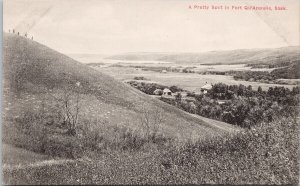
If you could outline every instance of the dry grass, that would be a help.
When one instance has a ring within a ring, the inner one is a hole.
[[[297,131],[299,131],[299,123],[294,123],[294,120],[290,118],[284,118],[268,124],[264,123],[248,131],[230,137],[198,142],[186,146],[182,149],[178,151],[170,151],[165,155],[167,161],[171,166],[173,173],[174,183],[182,183],[182,180],[187,179],[184,181],[193,180],[197,183],[232,184],[295,184],[299,182],[299,135]]]
[[[15,147],[11,145],[6,144],[2,144],[2,162],[3,166],[8,165],[12,165],[25,164],[32,163],[45,160],[50,159],[50,157],[42,154],[38,154],[31,151],[28,151],[24,149]]]
[[[299,182],[299,161],[298,157],[299,149],[299,125],[294,123],[291,119],[282,119],[269,124],[263,124],[251,130],[224,138],[216,138],[205,141],[193,142],[181,144],[174,141],[165,144],[164,148],[159,148],[150,144],[146,148],[136,151],[111,151],[111,153],[97,154],[94,159],[87,161],[80,161],[70,162],[58,165],[46,165],[42,167],[29,168],[25,169],[4,170],[4,183],[15,184],[21,183],[26,184],[62,184],[60,183],[69,184],[295,184]]]

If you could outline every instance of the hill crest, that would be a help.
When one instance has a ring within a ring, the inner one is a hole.
[[[150,60],[165,61],[179,63],[188,63],[211,64],[248,64],[265,63],[267,64],[282,60],[294,61],[299,59],[300,53],[300,46],[291,46],[287,47],[264,49],[242,49],[232,50],[216,51],[212,51],[197,53],[157,53],[153,52],[128,53],[110,56],[108,59],[123,60],[146,60],[144,61]]]

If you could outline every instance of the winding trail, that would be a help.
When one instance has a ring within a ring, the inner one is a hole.
[[[58,165],[62,164],[75,162],[79,160],[62,159],[51,159],[53,160],[49,160],[39,161],[34,163],[26,164],[19,164],[15,165],[3,164],[3,167],[2,167],[4,171],[11,171],[16,169],[20,170],[21,169],[34,168],[53,165]]]

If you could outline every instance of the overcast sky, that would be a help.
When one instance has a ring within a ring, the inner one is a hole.
[[[129,52],[198,52],[216,50],[226,50],[246,48],[270,48],[299,45],[299,2],[295,0],[243,0],[237,1],[221,0],[217,1],[209,0],[205,1],[183,0],[104,0],[6,0],[3,5],[4,17],[4,31],[14,28],[22,33],[27,31],[36,40],[54,49],[64,53],[90,53],[109,54]],[[188,9],[189,5],[247,5],[271,5],[287,5],[288,11],[232,11],[200,10]]]

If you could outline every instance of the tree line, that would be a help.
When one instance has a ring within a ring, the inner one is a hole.
[[[186,111],[206,117],[222,121],[245,128],[250,128],[261,122],[270,122],[279,117],[292,117],[296,120],[299,113],[300,93],[300,87],[296,86],[292,90],[282,87],[270,87],[267,91],[263,91],[261,87],[256,90],[252,90],[252,86],[236,85],[227,85],[223,83],[214,84],[210,91],[204,95],[195,95],[195,101],[189,102],[185,100],[181,100],[179,94],[175,100],[167,100],[167,98],[161,98],[161,100],[166,102]]]

